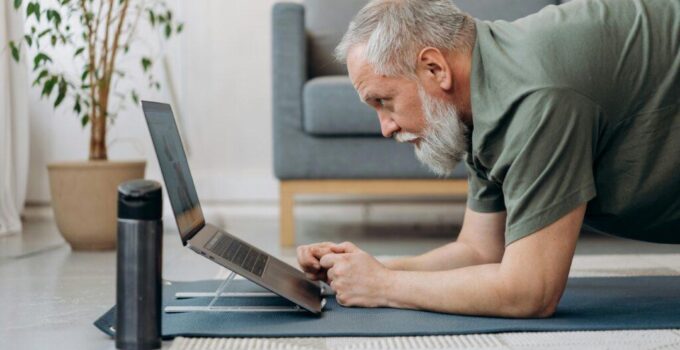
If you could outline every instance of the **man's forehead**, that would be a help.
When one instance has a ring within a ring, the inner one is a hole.
[[[369,79],[375,74],[370,64],[363,54],[363,45],[357,45],[350,48],[347,57],[347,65],[349,76],[353,84],[356,88],[359,83],[364,80]]]
[[[357,46],[350,49],[347,59],[347,63],[350,79],[355,89],[363,100],[367,100],[376,95],[385,93],[386,88],[385,83],[386,78],[376,73],[373,67],[363,55],[363,46]]]

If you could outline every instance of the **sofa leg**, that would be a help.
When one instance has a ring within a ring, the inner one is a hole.
[[[392,195],[409,196],[413,195],[426,196],[465,196],[467,192],[467,180],[463,179],[445,180],[436,179],[428,180],[370,179],[358,179],[356,180],[284,180],[280,182],[280,244],[284,247],[292,247],[295,243],[294,198],[296,194],[323,194],[346,195]]]
[[[288,185],[284,180],[280,184],[280,244],[284,247],[292,247],[295,243],[295,233],[294,210],[294,193],[290,189]]]

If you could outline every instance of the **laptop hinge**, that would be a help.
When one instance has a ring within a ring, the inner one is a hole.
[[[189,241],[199,232],[206,226],[205,223],[205,221],[203,221],[198,225],[191,231],[186,235],[186,238],[184,238],[182,243],[186,246],[188,241]]]

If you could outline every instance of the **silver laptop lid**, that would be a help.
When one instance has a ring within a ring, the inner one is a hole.
[[[162,173],[169,198],[174,214],[182,242],[184,246],[205,224],[204,218],[187,161],[186,156],[170,105],[156,102],[142,101],[142,106]]]

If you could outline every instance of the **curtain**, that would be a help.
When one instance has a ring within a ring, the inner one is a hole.
[[[28,177],[29,153],[28,83],[27,85],[26,49],[22,50],[22,62],[18,64],[13,61],[7,42],[12,38],[16,41],[23,36],[23,28],[24,22],[21,14],[13,9],[13,1],[3,1],[0,5],[0,236],[8,234],[21,232],[21,222],[20,215],[25,201]]]

